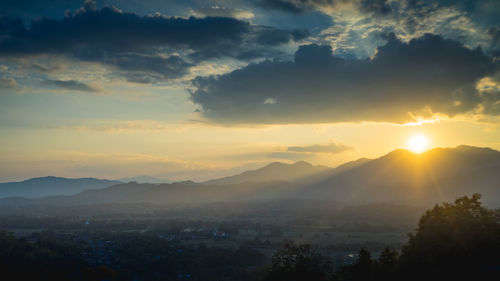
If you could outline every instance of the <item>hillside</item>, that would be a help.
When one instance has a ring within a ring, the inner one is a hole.
[[[174,182],[168,179],[159,178],[151,176],[145,175],[140,175],[142,176],[138,176],[122,178],[118,179],[118,181],[126,183],[130,182],[145,183],[151,183],[155,184],[160,183],[170,183]]]
[[[396,150],[386,155],[315,182],[310,182],[308,187],[301,190],[302,196],[315,198],[322,197],[342,198],[347,201],[353,200],[360,201],[402,201],[415,203],[424,202],[438,202],[453,199],[457,196],[474,193],[483,193],[485,203],[498,202],[500,197],[500,152],[487,148],[482,148],[467,146],[460,146],[455,148],[436,148],[420,154],[416,154],[405,150]]]
[[[0,183],[0,198],[11,197],[15,197],[36,198],[57,195],[73,195],[88,189],[98,189],[110,186],[121,182],[117,181],[92,178],[79,178],[75,179],[49,176],[45,177],[34,178],[19,182]]]
[[[222,184],[238,184],[246,182],[255,182],[253,183],[265,182],[274,180],[285,181],[296,181],[309,176],[330,170],[331,168],[324,166],[316,166],[304,161],[300,161],[292,164],[288,164],[279,162],[274,162],[262,168],[250,171],[246,171],[240,174],[204,182],[206,184],[213,184],[217,185]]]

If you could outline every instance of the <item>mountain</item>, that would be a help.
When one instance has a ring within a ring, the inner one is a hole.
[[[293,189],[294,185],[286,182],[273,181],[262,183],[255,183],[247,182],[239,184],[216,185],[212,185],[192,183],[179,183],[155,185],[149,184],[126,184],[113,186],[102,190],[87,190],[73,197],[75,203],[85,201],[93,203],[98,202],[105,203],[109,202],[120,203],[130,203],[143,202],[174,205],[191,204],[203,204],[212,202],[233,201],[264,200],[270,198],[279,198],[288,191]]]
[[[15,197],[36,198],[55,195],[73,195],[88,189],[98,189],[103,188],[120,183],[119,181],[105,180],[93,178],[79,178],[75,179],[49,176],[45,177],[34,178],[19,182],[0,183],[0,198],[11,197]]]
[[[274,162],[260,169],[250,171],[246,171],[240,174],[223,178],[211,180],[204,182],[206,184],[220,185],[221,184],[238,184],[246,182],[252,182],[256,183],[265,182],[276,180],[281,181],[296,181],[302,178],[330,170],[331,168],[324,166],[316,166],[304,161],[300,161],[292,164],[288,164],[279,162]]]
[[[118,181],[128,183],[128,182],[147,183],[172,183],[173,181],[166,179],[162,179],[150,176],[144,175],[140,176],[139,176],[124,178],[118,179]]]
[[[0,205],[45,204],[59,204],[66,205],[120,203],[144,203],[165,204],[170,206],[186,204],[193,205],[214,202],[254,201],[273,200],[325,200],[350,203],[379,203],[386,202],[425,206],[455,199],[456,197],[476,193],[483,194],[483,203],[496,207],[500,207],[500,152],[492,149],[467,146],[461,146],[454,148],[437,148],[417,155],[406,150],[396,150],[376,159],[362,159],[350,162],[333,169],[324,167],[319,167],[303,162],[292,164],[273,163],[260,169],[243,173],[235,176],[203,183],[186,182],[167,184],[140,184],[135,182],[120,184],[97,190],[87,190],[72,196],[49,197],[37,200],[0,200]]]
[[[436,148],[420,154],[416,154],[406,150],[396,150],[384,156],[361,164],[339,173],[332,174],[328,177],[309,182],[307,188],[301,191],[301,196],[316,198],[320,197],[341,198],[346,201],[390,201],[419,203],[424,202],[440,202],[446,200],[451,200],[460,195],[469,195],[473,193],[481,193],[484,197],[484,202],[489,203],[500,202],[500,152],[489,148],[483,148],[468,146],[460,146],[455,148]]]

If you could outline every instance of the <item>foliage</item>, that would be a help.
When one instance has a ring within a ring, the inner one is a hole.
[[[400,270],[406,272],[415,279],[430,275],[444,277],[481,279],[486,280],[494,275],[500,279],[500,212],[485,208],[481,204],[479,194],[474,194],[470,198],[466,196],[456,199],[454,203],[444,203],[429,210],[422,216],[418,224],[415,234],[410,234],[408,243],[402,249]]]
[[[0,231],[0,269],[3,276],[14,276],[13,280],[84,280],[88,281],[99,280],[113,276],[114,272],[102,266],[97,268],[92,268],[86,265],[82,259],[78,258],[77,252],[80,250],[74,245],[66,243],[58,239],[50,232],[39,233],[34,236],[36,240],[32,242],[22,238],[18,239],[11,233]]]
[[[330,261],[324,256],[317,252],[314,248],[307,244],[297,245],[292,242],[286,242],[282,248],[275,253],[272,259],[272,266],[267,276],[266,280],[281,281],[301,281],[314,280],[321,281],[330,279],[332,272],[332,267]]]
[[[452,203],[445,203],[438,205],[424,213],[414,234],[410,234],[408,242],[402,247],[401,254],[393,248],[387,248],[379,255],[378,259],[373,259],[369,251],[365,249],[360,250],[356,261],[352,264],[343,266],[334,273],[330,279],[344,281],[397,280],[500,280],[500,214],[498,210],[491,210],[482,206],[479,195],[475,194],[471,197],[465,196],[457,199]],[[289,243],[275,254],[271,272],[268,276],[268,280],[327,280],[330,269],[322,265],[328,265],[328,260],[323,257],[319,258],[309,245],[296,245]]]

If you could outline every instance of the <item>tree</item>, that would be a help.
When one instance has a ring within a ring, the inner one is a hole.
[[[500,274],[498,270],[500,263],[500,212],[485,208],[481,204],[479,194],[475,194],[470,197],[466,196],[456,199],[454,203],[444,203],[429,210],[422,216],[418,224],[415,234],[410,234],[408,243],[402,249],[400,271],[409,277],[416,279],[431,276],[449,279],[454,278],[470,278],[470,280],[500,280]]]
[[[274,254],[272,258],[272,266],[265,280],[270,281],[306,281],[313,280],[317,281],[328,280],[332,277],[332,267],[328,257],[323,256],[308,244],[297,245],[292,242],[286,242],[283,247]]]
[[[378,259],[375,264],[375,271],[374,275],[376,280],[396,280],[395,275],[398,266],[399,258],[399,252],[394,249],[390,247],[386,247],[381,253]]]
[[[374,264],[369,251],[363,248],[361,248],[358,254],[357,260],[351,265],[347,265],[342,267],[337,273],[337,278],[341,280],[358,281],[363,281],[372,280],[373,276],[373,272]]]
[[[444,203],[426,211],[419,221],[418,226],[414,234],[409,234],[409,240],[402,248],[401,255],[396,251],[390,248],[384,250],[377,261],[372,260],[369,252],[362,249],[357,260],[354,264],[342,267],[336,274],[338,279],[347,281],[364,280],[500,280],[500,212],[483,207],[481,203],[479,194],[475,194],[470,197],[465,196],[457,199],[452,203]]]

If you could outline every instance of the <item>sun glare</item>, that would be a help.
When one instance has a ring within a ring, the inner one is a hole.
[[[408,147],[412,152],[417,153],[421,153],[427,150],[429,142],[427,136],[423,135],[418,134],[420,135],[415,135],[411,136],[407,143]]]

